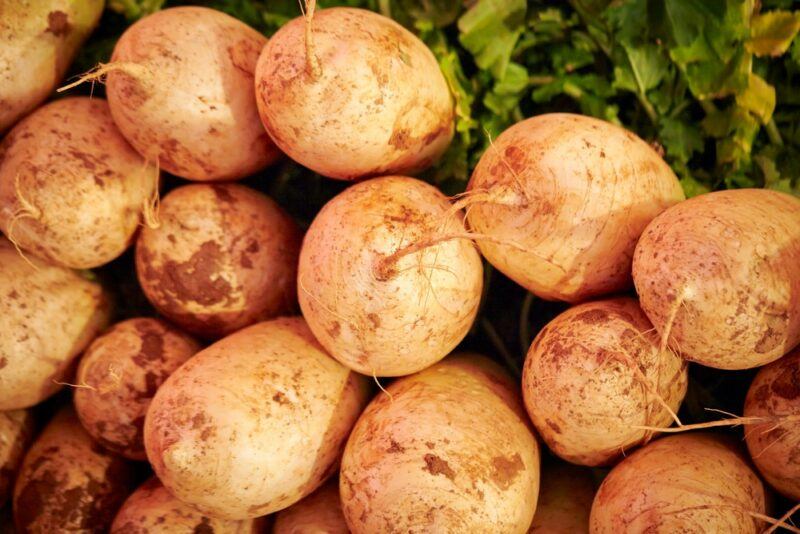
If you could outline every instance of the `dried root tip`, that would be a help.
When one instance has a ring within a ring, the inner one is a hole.
[[[660,339],[659,350],[661,354],[666,351],[668,347],[668,343],[672,328],[678,312],[686,299],[691,297],[693,294],[692,290],[687,286],[684,286],[681,290],[676,299],[672,305]]]
[[[795,527],[790,527],[787,522],[792,516],[800,510],[800,503],[798,503],[778,519],[774,521],[770,527],[763,532],[763,534],[770,534],[775,531],[779,528],[784,528],[790,531],[795,532],[800,532],[800,530]]]
[[[115,62],[113,63],[101,63],[80,77],[75,81],[57,89],[57,92],[63,92],[89,81],[93,83],[100,80],[101,84],[106,74],[113,71],[121,71],[130,76],[140,81],[147,79],[148,75],[146,67],[135,63],[127,62]]]
[[[638,426],[632,428],[655,432],[666,433],[679,433],[696,430],[729,426],[768,424],[779,426],[784,424],[800,422],[800,414],[791,414],[793,415],[736,417],[703,423],[685,425],[681,425],[677,427],[664,427]]]
[[[372,375],[373,379],[378,387],[381,391],[383,393],[389,397],[390,403],[394,400],[392,395],[388,390],[383,387],[378,378],[374,369],[373,368]]]
[[[316,6],[316,0],[305,0],[306,4],[304,15],[305,21],[305,38],[306,58],[308,70],[313,80],[317,80],[321,77],[322,73],[320,64],[314,49],[313,32],[312,24]]]
[[[144,224],[151,229],[158,229],[160,226],[159,214],[160,208],[160,193],[159,189],[160,181],[160,172],[157,164],[154,169],[154,177],[147,181],[148,194],[143,202],[142,216]]]
[[[88,389],[92,391],[98,391],[97,388],[85,383],[79,384],[74,384],[67,382],[63,382],[55,380],[51,381],[55,384],[62,386],[65,386],[77,389]]]
[[[566,272],[562,267],[535,253],[526,247],[512,240],[504,239],[484,234],[469,232],[457,232],[425,237],[416,242],[403,247],[388,255],[382,257],[377,260],[374,267],[374,276],[381,281],[386,281],[392,278],[397,272],[397,264],[399,260],[406,256],[434,246],[443,242],[459,239],[478,241],[488,241],[518,249],[534,256],[563,272]]]

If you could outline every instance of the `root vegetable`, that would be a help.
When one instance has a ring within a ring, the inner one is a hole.
[[[141,220],[154,225],[156,218],[151,205],[157,192],[158,170],[139,156],[120,134],[113,122],[106,102],[98,98],[77,97],[58,100],[44,106],[19,123],[0,144],[0,229],[22,248],[59,265],[75,268],[89,268],[102,265],[116,258],[128,247]]]
[[[5,411],[33,406],[55,393],[71,371],[73,362],[78,355],[107,324],[111,307],[100,285],[90,281],[67,269],[50,265],[34,258],[25,258],[4,238],[0,237],[0,333],[0,397],[0,410]]]
[[[744,412],[744,417],[769,417],[777,420],[745,427],[745,436],[747,445],[754,463],[767,482],[787,497],[795,501],[800,501],[800,425],[797,421],[781,420],[785,416],[800,416],[800,348],[778,360],[762,368],[755,377],[746,398]]]
[[[146,411],[155,392],[168,376],[200,349],[199,345],[192,339],[159,320],[147,318],[138,318],[121,322],[96,339],[81,358],[77,374],[74,401],[76,411],[85,429],[96,441],[111,451],[133,460],[146,460],[142,433]]]
[[[536,511],[528,534],[540,533],[545,534],[588,534],[590,512],[595,491],[594,481],[590,470],[562,463],[554,463],[543,467],[538,501],[536,507]]]
[[[328,177],[350,180],[372,176],[413,173],[429,166],[446,150],[453,135],[453,104],[447,84],[432,53],[416,36],[392,20],[369,11],[351,8],[332,8],[308,13],[308,18],[299,17],[286,24],[272,37],[259,58],[255,79],[258,107],[263,124],[276,144],[294,160]]]
[[[339,491],[339,482],[337,478],[333,478],[313,493],[290,507],[279,512],[276,516],[272,534],[311,534],[315,533],[334,534],[350,534],[342,512]]]
[[[33,418],[30,412],[25,410],[14,410],[12,411],[0,412],[0,508],[4,507],[11,494],[14,479],[23,457],[33,436]]]
[[[98,23],[104,6],[104,0],[39,0],[32,2],[12,1],[3,2],[0,20],[0,42],[4,43],[0,49],[0,134],[45,101],[61,80],[81,45]]]
[[[692,433],[672,436],[659,439],[638,450],[615,467],[602,483],[594,500],[591,513],[590,530],[593,534],[628,534],[644,532],[722,532],[747,534],[761,532],[764,523],[759,520],[765,513],[765,492],[760,480],[750,467],[736,444],[727,437],[705,433]]]
[[[145,421],[145,445],[148,458],[159,478],[172,494],[211,517],[234,519],[254,518],[288,507],[312,492],[334,472],[346,438],[367,399],[368,381],[345,368],[322,350],[301,318],[282,318],[251,326],[224,339],[197,354],[169,377],[155,395]]]
[[[158,229],[144,228],[136,245],[136,262],[138,279],[146,296],[160,312],[187,331],[206,338],[221,337],[255,322],[296,310],[296,273],[301,234],[295,223],[274,201],[259,192],[243,186],[230,184],[195,184],[175,189],[163,199],[160,212],[161,224]]]
[[[15,486],[13,504],[15,524],[20,534],[49,534],[59,532],[105,532],[111,523],[115,513],[133,487],[134,473],[132,465],[98,447],[83,429],[71,408],[63,408],[50,422],[25,456],[21,470]]]
[[[720,369],[743,369],[764,365],[779,358],[800,343],[800,199],[770,190],[743,189],[717,192],[695,197],[664,212],[649,225],[637,246],[633,264],[633,276],[643,309],[661,335],[668,336],[669,344],[689,360]]]
[[[478,242],[481,252],[493,266],[541,298],[574,302],[625,289],[630,286],[631,257],[639,235],[656,215],[684,198],[679,182],[669,167],[650,146],[630,132],[604,121],[584,116],[560,113],[540,115],[515,124],[498,136],[484,154],[472,175],[464,205],[470,205],[467,222],[475,232],[516,242],[516,247],[500,242],[484,240]]]
[[[635,300],[630,298],[616,298],[576,305],[555,318],[537,336],[528,352],[523,373],[523,393],[527,410],[540,435],[555,454],[573,463],[594,466],[610,464],[651,436],[641,426],[662,426],[670,423],[686,392],[688,382],[687,363],[669,349],[661,349],[658,336]]]
[[[257,60],[267,38],[240,21],[218,11],[201,7],[177,7],[157,12],[142,19],[126,30],[115,46],[111,64],[101,67],[94,76],[107,72],[107,94],[114,120],[123,134],[138,151],[152,161],[158,161],[162,169],[188,179],[201,181],[238,179],[253,173],[276,161],[280,154],[261,125],[254,97],[253,78]]]
[[[264,518],[251,519],[239,521],[212,518],[204,515],[189,505],[182,502],[170,494],[157,478],[153,477],[131,494],[119,510],[110,529],[110,534],[184,533],[207,534],[259,534],[267,532],[264,528],[266,522]]]
[[[342,461],[340,488],[343,510],[350,530],[355,534],[395,531],[408,532],[485,532],[526,533],[536,508],[539,479],[539,449],[526,419],[515,384],[497,365],[483,357],[468,355],[449,358],[417,374],[397,380],[372,402],[358,421],[348,441]]]
[[[452,212],[446,198],[433,187],[413,178],[390,176],[371,180],[352,186],[329,202],[316,217],[307,233],[301,250],[298,274],[298,295],[303,314],[319,342],[337,359],[352,369],[367,375],[400,376],[424,369],[446,356],[466,335],[477,313],[482,287],[482,265],[474,245],[466,239],[450,239],[436,242],[437,236],[464,235],[465,231],[460,216]],[[409,246],[434,244],[415,251]]]

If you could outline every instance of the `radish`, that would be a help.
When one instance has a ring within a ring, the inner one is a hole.
[[[715,192],[695,197],[664,212],[648,226],[637,245],[633,263],[633,276],[642,307],[659,333],[688,360],[721,369],[744,369],[764,365],[781,357],[800,342],[800,199],[771,190],[743,189]]]
[[[315,14],[312,0],[305,18],[299,17],[286,24],[272,37],[260,56],[255,77],[257,102],[263,124],[276,144],[294,160],[325,176],[348,180],[380,175],[413,173],[428,167],[446,150],[453,135],[453,105],[448,86],[435,58],[422,41],[391,19],[366,10],[351,8],[324,9]]]
[[[630,270],[633,251],[640,234],[656,215],[684,198],[679,182],[670,168],[650,146],[630,132],[604,121],[584,116],[560,113],[540,115],[515,124],[498,136],[480,159],[468,186],[468,192],[458,205],[469,206],[468,221],[472,231],[495,238],[477,241],[482,253],[493,266],[542,299],[575,302],[625,289],[631,285]]]
[[[380,376],[400,376],[421,370],[444,358],[466,335],[477,313],[482,287],[482,268],[479,256],[470,240],[452,238],[466,235],[461,218],[453,211],[445,196],[434,187],[413,178],[390,176],[369,180],[350,187],[330,201],[312,222],[301,249],[298,273],[298,294],[302,312],[315,336],[331,355],[350,368],[364,374]]]

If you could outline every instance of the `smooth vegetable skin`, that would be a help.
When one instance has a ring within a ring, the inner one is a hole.
[[[0,412],[0,509],[4,506],[11,494],[13,483],[24,454],[27,450],[29,444],[33,437],[34,423],[31,413],[26,410],[13,410],[11,411]]]
[[[74,268],[91,268],[105,264],[122,254],[131,242],[155,194],[158,181],[158,169],[147,163],[125,140],[114,125],[107,103],[99,98],[77,97],[57,100],[40,108],[14,127],[0,145],[0,230],[23,248],[53,263]]]
[[[590,512],[595,492],[594,479],[590,470],[567,464],[555,462],[543,465],[539,496],[533,521],[528,534],[588,534]]]
[[[686,392],[688,382],[687,363],[671,350],[659,351],[659,338],[635,300],[631,298],[615,298],[578,305],[559,315],[540,332],[530,347],[524,366],[522,387],[526,408],[540,435],[555,454],[573,463],[592,466],[606,465],[614,462],[651,435],[637,426],[668,426],[672,419],[664,404],[676,413]]]
[[[170,534],[266,534],[265,518],[249,519],[240,521],[221,519],[206,516],[189,505],[182,502],[170,494],[157,478],[153,477],[138,488],[129,496],[116,515],[110,530],[110,534],[153,534],[157,533]]]
[[[107,452],[94,442],[84,430],[71,408],[65,408],[57,413],[38,438],[26,455],[15,486],[13,503],[15,523],[19,534],[50,534],[64,532],[102,533],[107,531],[117,510],[133,487],[136,473],[131,464]]]
[[[746,534],[761,532],[765,524],[750,514],[765,514],[765,493],[763,485],[748,463],[735,441],[726,436],[704,433],[690,433],[660,438],[637,451],[617,465],[604,480],[595,497],[591,511],[590,530],[593,534],[620,534],[692,532],[710,532]]]
[[[120,322],[94,341],[81,358],[76,377],[77,387],[73,394],[75,408],[81,422],[92,438],[109,450],[133,460],[146,460],[143,439],[143,428],[146,411],[155,392],[170,374],[200,349],[200,345],[188,336],[159,320],[150,318],[137,318]]]
[[[776,417],[776,421],[766,421],[762,424],[746,426],[745,436],[748,448],[754,463],[766,481],[786,497],[795,501],[800,501],[800,423],[796,420],[785,420],[781,421],[781,417],[800,417],[800,348],[764,367],[758,372],[751,385],[745,402],[744,417]]]
[[[369,380],[350,371],[326,354],[316,341],[302,319],[294,317],[259,323],[225,338],[197,354],[169,377],[155,395],[145,421],[145,445],[148,458],[157,476],[173,495],[211,517],[234,519],[254,518],[288,507],[312,492],[334,472],[346,438],[367,400]]]
[[[177,188],[165,197],[160,208],[161,225],[157,229],[143,228],[136,245],[136,265],[139,282],[146,296],[161,313],[186,330],[204,338],[219,338],[256,322],[296,311],[296,273],[301,234],[293,220],[270,198],[250,188],[231,184],[196,184]]]
[[[0,83],[0,134],[44,101],[56,87],[63,77],[78,49],[97,24],[104,7],[104,0],[3,0],[0,4]]]
[[[390,176],[366,181],[349,188],[326,204],[309,227],[301,249],[298,273],[298,294],[302,312],[315,336],[334,357],[352,369],[367,375],[398,376],[420,371],[445,357],[466,335],[477,313],[482,289],[482,265],[474,244],[465,239],[448,239],[399,258],[389,264],[385,263],[393,253],[442,235],[466,233],[460,215],[452,212],[445,196],[432,186],[413,178]]]
[[[0,236],[0,342],[0,411],[31,407],[57,392],[73,368],[71,363],[107,324],[110,313],[110,304],[101,286],[67,269],[50,265],[31,257],[24,257],[5,239]]]
[[[414,173],[428,167],[446,150],[453,135],[453,104],[448,86],[431,51],[414,35],[391,19],[366,10],[342,7],[317,11],[314,16],[311,36],[313,52],[308,55],[305,18],[299,17],[287,23],[269,40],[259,59],[255,77],[257,102],[262,121],[275,143],[295,161],[327,177],[349,180],[373,176]]]
[[[668,207],[685,199],[680,184],[670,168],[650,146],[631,132],[601,120],[579,115],[558,113],[539,115],[515,124],[496,138],[481,158],[468,185],[473,204],[468,211],[468,223],[475,232],[488,235],[492,240],[478,240],[481,252],[493,266],[542,299],[575,302],[625,289],[630,286],[631,257],[640,234],[651,220]]]
[[[771,190],[742,189],[716,192],[695,197],[668,210],[649,225],[637,246],[633,264],[633,276],[642,307],[659,333],[669,332],[669,344],[689,360],[720,369],[744,369],[764,365],[781,357],[800,343],[800,199]]]
[[[339,479],[334,477],[313,493],[290,507],[279,512],[276,516],[272,534],[350,534],[342,511],[339,493]]]
[[[354,534],[385,532],[481,532],[526,533],[535,511],[539,482],[539,448],[528,423],[515,385],[500,367],[486,358],[472,355],[462,355],[449,358],[417,374],[398,380],[388,387],[388,394],[379,394],[362,415],[349,438],[342,461],[340,488],[343,509],[348,526]]]
[[[122,133],[138,151],[152,161],[158,161],[162,169],[184,178],[201,181],[238,179],[253,173],[276,161],[280,154],[261,125],[254,97],[253,77],[257,60],[267,38],[242,22],[219,11],[202,7],[178,7],[159,11],[140,20],[125,31],[116,44],[108,71],[106,92],[114,119]]]

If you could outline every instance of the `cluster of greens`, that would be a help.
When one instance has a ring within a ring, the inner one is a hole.
[[[473,167],[490,141],[516,120],[547,111],[574,111],[603,118],[633,130],[660,150],[680,177],[688,196],[719,188],[768,187],[800,195],[800,92],[792,88],[800,84],[800,39],[794,39],[800,28],[800,11],[790,11],[793,0],[609,0],[539,1],[535,0],[449,0],[319,0],[320,6],[347,5],[372,9],[397,20],[418,34],[436,55],[456,100],[457,136],[443,161],[426,176],[449,192],[462,191]],[[301,12],[297,0],[212,0],[201,3],[229,13],[269,35]],[[163,7],[191,2],[156,0],[111,0],[109,7],[131,21]],[[101,60],[116,36],[114,25],[105,40],[99,40],[91,60]]]

